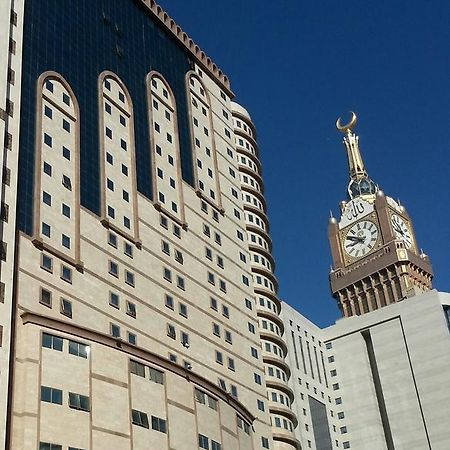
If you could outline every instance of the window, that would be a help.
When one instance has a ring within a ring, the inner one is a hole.
[[[75,341],[69,340],[69,354],[70,354],[83,358],[87,358],[88,356],[89,350],[89,346]]]
[[[180,302],[179,305],[179,314],[184,317],[187,318],[188,314],[187,310],[187,306],[184,304]]]
[[[173,297],[167,294],[165,296],[165,306],[173,310],[174,308],[174,302]]]
[[[166,420],[153,416],[151,417],[152,425],[152,429],[163,433],[166,433]]]
[[[256,348],[252,347],[251,348],[251,353],[252,357],[257,358],[258,358],[258,352]]]
[[[221,268],[223,269],[224,267],[224,261],[222,257],[221,256],[217,256],[217,265]]]
[[[69,206],[63,203],[62,206],[62,215],[63,215],[68,218],[72,217],[71,216],[71,210]]]
[[[254,324],[253,324],[249,322],[248,323],[248,328],[250,333],[255,334],[255,328]]]
[[[123,139],[121,139],[121,148],[126,151],[127,149],[127,142]]]
[[[173,233],[176,237],[181,238],[181,230],[179,226],[175,225],[173,225]]]
[[[232,344],[232,335],[230,331],[226,330],[225,331],[225,341],[231,344]]]
[[[178,263],[183,264],[183,256],[182,252],[176,249],[175,252],[175,261],[180,262]]]
[[[211,450],[221,450],[221,444],[213,440],[211,440]]]
[[[201,434],[199,434],[198,437],[199,444],[199,448],[209,450],[209,439],[205,436]]]
[[[71,158],[71,153],[69,149],[64,146],[63,145],[62,151],[63,157],[68,160],[72,159]]]
[[[62,123],[63,125],[63,129],[68,132],[70,133],[70,124],[67,120],[63,119]]]
[[[345,441],[344,443],[343,441],[343,448],[345,449],[349,449],[350,447],[350,443],[349,441]]]
[[[70,106],[70,97],[65,93],[63,93],[62,99],[63,97],[63,101],[66,105]]]
[[[52,176],[52,166],[46,162],[44,162],[43,167],[43,169],[44,173],[50,176]]]
[[[70,249],[70,237],[64,234],[62,234],[61,242],[63,247]]]
[[[51,230],[50,225],[46,224],[47,223],[42,222],[42,234],[50,238],[51,234]]]
[[[223,357],[222,353],[216,350],[215,353],[215,358],[216,362],[222,365],[223,365]]]
[[[332,385],[333,389],[334,390],[338,390],[339,388],[339,383],[336,383]]]
[[[113,157],[108,151],[106,154],[106,159],[108,163],[112,165],[113,163]]]
[[[70,179],[67,175],[63,175],[62,178],[62,185],[67,189],[70,191],[72,190],[71,180]]]
[[[127,242],[125,242],[124,245],[124,254],[132,258],[133,258],[133,248],[131,244]]]
[[[119,308],[119,295],[115,293],[111,292],[110,293],[109,300],[109,304],[114,307],[117,308]]]
[[[190,346],[189,345],[189,335],[187,333],[183,332],[181,332],[181,343],[186,347]]]
[[[120,326],[111,323],[110,326],[110,332],[112,337],[116,338],[120,338],[121,333]]]
[[[335,360],[334,356],[333,355],[328,357],[328,361],[329,363],[333,363]]]
[[[142,364],[136,361],[130,360],[130,371],[131,373],[145,378],[145,366]]]
[[[210,305],[211,309],[216,310],[214,311],[218,311],[218,304],[216,299],[211,297],[210,300]]]
[[[44,142],[47,146],[52,147],[52,137],[46,133],[44,133]]]
[[[229,370],[235,371],[235,363],[233,358],[228,357],[228,361],[227,365]]]
[[[149,367],[149,377],[150,381],[154,382],[154,383],[163,385],[164,383],[164,376],[163,372],[160,371],[151,367]]]
[[[137,338],[136,334],[132,333],[128,331],[127,334],[127,339],[129,344],[133,345],[137,345]]]
[[[52,349],[58,351],[62,351],[63,349],[63,339],[59,337],[50,334],[44,333],[42,335],[41,346],[44,348]]]
[[[132,424],[146,428],[150,428],[149,427],[148,417],[146,413],[136,410],[132,409]]]
[[[48,289],[41,288],[40,293],[40,303],[46,306],[51,308],[52,304],[52,295],[51,291],[47,290]]]
[[[249,309],[251,310],[252,308],[252,304],[251,300],[247,299],[245,299],[245,306]]]
[[[339,419],[344,419],[345,415],[344,412],[338,412],[337,417]]]
[[[41,268],[50,272],[52,272],[53,268],[53,262],[52,258],[44,254],[41,254]]]
[[[114,219],[115,217],[115,211],[113,207],[109,206],[107,208],[107,212],[108,216]]]
[[[269,449],[269,442],[268,438],[264,437],[261,438],[261,443],[263,448]]]
[[[219,337],[220,337],[220,327],[217,323],[213,323],[212,326],[213,334]]]
[[[46,205],[51,206],[52,199],[50,194],[44,191],[43,191],[42,195],[42,199],[43,203],[48,204]]]
[[[183,290],[185,290],[185,283],[184,278],[183,278],[179,276],[177,276],[177,287]]]
[[[256,383],[260,385],[262,384],[261,376],[259,374],[255,373],[254,374],[254,379],[255,383]]]
[[[62,450],[62,445],[50,443],[42,442],[40,442],[39,445],[39,450]],[[70,447],[69,447],[69,450],[73,449]],[[75,448],[74,450],[76,450]]]
[[[170,255],[170,246],[168,242],[164,241],[161,242],[161,247],[162,251],[168,255]]]
[[[118,264],[112,261],[109,261],[109,270],[108,270],[110,274],[116,277],[118,277]]]
[[[167,324],[167,336],[168,336],[173,339],[176,339],[176,331],[174,325],[170,324]]]
[[[45,386],[41,386],[41,401],[49,403],[57,404],[62,405],[62,390],[57,389]]]
[[[133,287],[135,286],[135,277],[134,273],[131,272],[127,270],[125,270],[125,282],[129,285]]]
[[[129,301],[126,302],[127,309],[126,313],[131,316],[131,317],[136,318],[136,305],[133,303]]]
[[[209,272],[208,271],[207,278],[209,283],[215,285],[215,277],[213,273]]]
[[[131,225],[130,220],[128,217],[124,216],[123,220],[124,224],[124,226],[128,229],[130,229]]]
[[[107,182],[107,188],[112,191],[114,191],[114,182],[110,179],[108,177]]]
[[[122,164],[121,168],[122,174],[125,174],[123,175],[128,176],[128,167],[123,164]]]
[[[61,268],[61,279],[67,282],[72,283],[72,268],[71,270],[68,266],[62,265]]]
[[[229,310],[228,306],[224,305],[222,305],[222,313],[224,317],[229,318]]]
[[[70,318],[72,318],[72,302],[64,298],[61,298],[60,306],[61,310],[60,308],[61,315],[62,314]]]

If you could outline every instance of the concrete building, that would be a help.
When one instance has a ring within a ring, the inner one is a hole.
[[[3,158],[1,244],[0,447],[11,449],[212,449],[300,449],[294,431],[297,421],[291,408],[293,393],[287,385],[289,376],[277,288],[271,255],[255,129],[247,112],[233,101],[228,78],[154,1],[120,0],[112,2],[29,0],[1,2],[0,37],[1,134],[5,139]]]

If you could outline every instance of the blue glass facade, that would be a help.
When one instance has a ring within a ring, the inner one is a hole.
[[[18,228],[28,234],[32,234],[36,86],[37,79],[44,71],[51,70],[60,73],[72,87],[80,106],[80,188],[81,204],[98,215],[100,208],[100,190],[98,108],[97,80],[103,70],[110,70],[119,76],[129,90],[134,106],[137,177],[138,190],[148,198],[152,198],[149,141],[145,78],[150,70],[156,70],[164,76],[173,90],[177,104],[181,159],[183,179],[188,183],[193,184],[192,164],[185,83],[185,74],[194,65],[188,53],[177,40],[162,28],[138,0],[25,0],[22,95],[19,165]]]

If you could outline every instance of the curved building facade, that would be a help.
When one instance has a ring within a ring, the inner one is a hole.
[[[281,303],[277,295],[278,283],[274,274],[275,264],[271,251],[272,244],[269,232],[269,223],[266,212],[266,206],[259,154],[256,138],[256,130],[249,114],[243,107],[233,102],[232,106],[234,131],[236,138],[236,156],[238,164],[249,251],[261,344],[266,380],[267,394],[274,444],[276,449],[300,449],[300,445],[295,436],[295,429],[298,423],[297,417],[292,408],[294,394],[288,383],[291,372],[286,360],[287,346],[283,339],[284,325],[280,317]]]

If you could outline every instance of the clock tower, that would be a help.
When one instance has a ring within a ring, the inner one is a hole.
[[[359,138],[353,131],[356,121],[356,115],[352,113],[352,117],[349,123],[342,125],[339,118],[336,123],[336,128],[344,134],[343,142],[347,154],[349,169],[348,200],[340,202],[340,219],[330,217],[328,232],[333,264],[330,274],[330,284],[332,293],[344,317],[364,314],[431,289],[432,269],[427,256],[418,249],[411,220],[405,209],[399,202],[384,194],[368,175],[365,169],[359,148]]]

